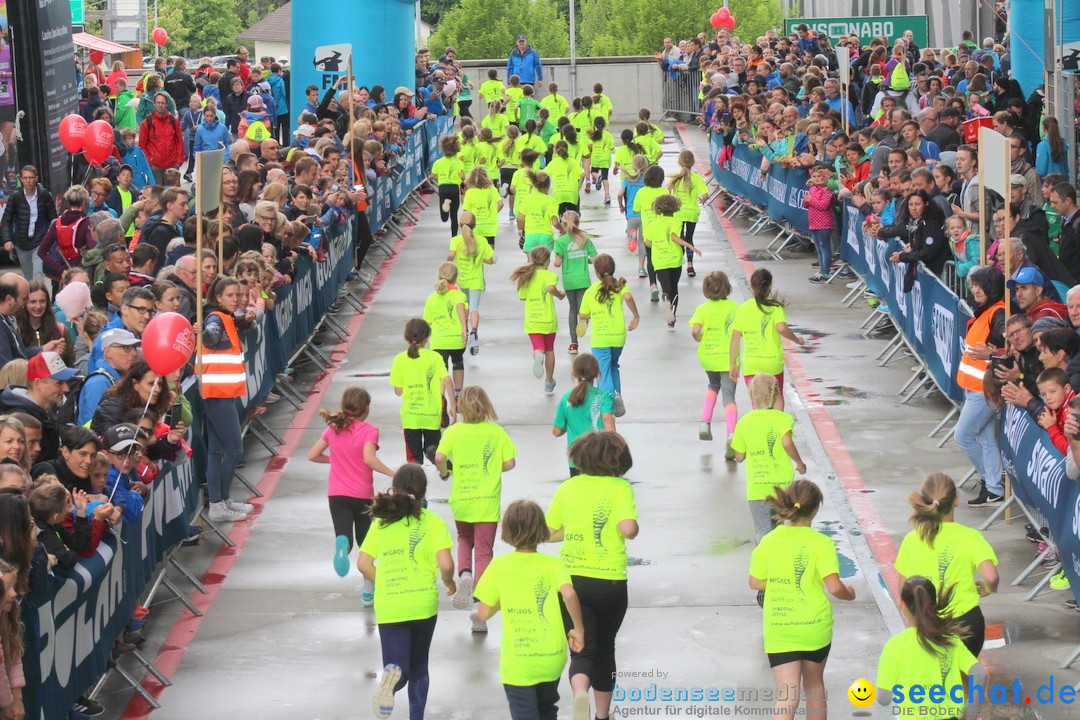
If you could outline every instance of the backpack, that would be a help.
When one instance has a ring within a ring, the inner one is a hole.
[[[81,392],[87,380],[94,375],[100,375],[108,378],[111,386],[115,385],[117,381],[107,370],[99,369],[84,376],[79,374],[66,382],[69,389],[66,399],[57,409],[57,423],[60,428],[76,425],[79,414],[79,409]]]
[[[249,124],[243,136],[248,140],[257,143],[261,143],[266,140],[271,138],[271,133],[264,121],[257,121]]]
[[[58,217],[55,221],[57,239],[57,244],[61,258],[70,268],[71,262],[80,259],[80,252],[74,245],[78,230],[83,222],[89,218],[84,216],[79,218],[73,223],[69,225],[63,225]]]

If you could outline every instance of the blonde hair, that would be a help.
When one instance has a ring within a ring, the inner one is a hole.
[[[29,470],[30,466],[30,457],[25,427],[21,421],[11,415],[4,415],[0,417],[0,432],[4,428],[9,428],[14,431],[22,438],[23,444],[23,448],[19,458],[19,464],[23,470]]]
[[[645,172],[649,166],[648,159],[643,155],[635,155],[632,160],[630,170],[625,172],[627,179],[631,182],[636,182]]]
[[[908,500],[914,511],[910,519],[915,526],[921,539],[931,547],[941,527],[944,517],[954,510],[957,497],[957,488],[951,477],[943,473],[937,472],[928,474],[918,489],[909,495]]]
[[[565,233],[576,243],[579,249],[583,249],[588,241],[588,233],[581,229],[579,224],[580,220],[580,216],[576,211],[570,210],[566,210],[560,219]]]
[[[749,394],[754,409],[765,409],[772,408],[779,394],[779,388],[777,380],[772,374],[766,373],[757,373],[752,379],[749,385]]]
[[[476,254],[477,248],[475,234],[476,216],[470,211],[462,211],[459,217],[459,223],[461,232],[464,242],[467,256],[472,256]]]
[[[435,285],[435,289],[438,294],[445,294],[457,280],[458,276],[458,268],[456,264],[452,262],[447,261],[440,264],[438,268],[438,280]]]
[[[488,396],[481,386],[471,385],[462,389],[457,401],[458,409],[462,416],[462,421],[466,423],[478,423],[488,421],[497,421],[498,417],[492,405]]]
[[[535,274],[537,269],[545,269],[550,261],[550,251],[546,246],[540,245],[531,250],[529,254],[529,262],[519,266],[512,272],[510,279],[516,282],[516,286],[519,291],[527,287],[532,280]]]
[[[689,190],[691,186],[692,169],[696,159],[692,151],[688,150],[682,150],[678,156],[679,171],[670,178],[668,184],[668,190],[674,190],[681,185],[684,190]]]

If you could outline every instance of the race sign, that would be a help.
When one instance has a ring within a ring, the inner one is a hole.
[[[313,64],[316,70],[320,73],[321,81],[321,86],[323,90],[332,86],[338,75],[347,73],[352,54],[352,44],[341,44],[322,46],[315,49]]]

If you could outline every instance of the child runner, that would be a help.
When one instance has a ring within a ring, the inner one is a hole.
[[[477,130],[475,126],[470,125],[462,128],[459,134],[461,150],[459,156],[463,164],[463,168],[464,178],[468,178],[477,165],[478,161],[479,143],[477,139]]]
[[[434,162],[431,169],[431,176],[438,184],[439,207],[442,221],[451,223],[451,236],[457,235],[458,230],[458,211],[461,199],[461,186],[465,179],[464,164],[460,156],[461,147],[457,137],[453,135],[447,135],[440,139],[440,146],[443,156]]]
[[[463,421],[447,429],[436,452],[435,463],[443,480],[449,479],[452,470],[454,477],[449,502],[458,532],[458,587],[452,603],[456,609],[466,609],[472,604],[474,583],[479,582],[491,560],[501,506],[501,475],[515,467],[516,448],[506,431],[496,423],[498,417],[485,391],[480,386],[469,386],[462,391],[459,401]],[[472,617],[472,631],[478,633],[487,632],[486,622],[478,617],[474,606]]]
[[[479,91],[485,101],[489,106],[496,101],[502,101],[505,96],[505,89],[503,83],[498,78],[496,70],[492,69],[487,72],[488,79],[480,85]]]
[[[563,300],[566,294],[557,288],[558,277],[547,269],[550,261],[550,251],[543,245],[532,249],[529,254],[529,262],[516,268],[509,278],[516,283],[519,298],[525,302],[524,328],[530,339],[533,350],[533,375],[538,378],[545,377],[544,392],[552,395],[556,384],[553,376],[555,360],[554,343],[557,330],[557,317],[555,312],[553,296]]]
[[[730,362],[731,332],[739,305],[728,298],[731,291],[730,280],[722,271],[712,271],[705,277],[702,288],[707,301],[698,307],[689,321],[693,338],[698,344],[697,355],[708,379],[699,428],[699,440],[712,440],[711,423],[718,396],[721,396],[725,414],[726,440],[725,460],[735,459],[731,444],[737,417],[737,409],[735,398],[736,381],[730,376]]]
[[[568,211],[562,214],[561,223],[563,233],[554,241],[555,267],[562,268],[562,280],[568,303],[568,312],[571,341],[567,351],[574,356],[578,351],[577,317],[583,295],[589,286],[589,265],[597,254],[596,249],[588,235],[579,225],[580,217],[575,211]]]
[[[431,348],[441,356],[444,364],[452,363],[452,377],[455,395],[459,394],[463,385],[464,371],[464,355],[469,327],[467,316],[468,301],[465,295],[456,284],[458,277],[458,267],[452,262],[447,261],[440,264],[434,291],[426,300],[423,311],[423,317],[432,329]]]
[[[373,707],[377,718],[389,718],[393,710],[395,692],[408,684],[410,720],[423,720],[429,686],[428,655],[436,623],[439,600],[435,574],[440,574],[450,596],[456,592],[450,535],[444,520],[423,507],[427,488],[426,476],[420,466],[407,463],[396,470],[390,491],[374,497],[371,512],[373,523],[360,549],[356,568],[376,587],[375,615],[380,637],[384,670],[373,699]]]
[[[550,177],[546,172],[530,173],[526,175],[533,189],[520,204],[517,219],[521,239],[520,245],[525,253],[530,253],[534,248],[542,246],[551,251],[554,247],[554,229],[561,229],[559,218],[559,202],[549,194],[552,182]]]
[[[634,157],[640,155],[645,156],[645,148],[635,140],[633,130],[626,128],[621,132],[620,137],[622,144],[615,152],[614,160],[616,165],[614,167],[616,172],[620,173],[620,180],[625,179],[631,168]]]
[[[605,119],[609,121],[613,110],[613,104],[608,96],[603,93],[603,87],[601,83],[595,83],[593,86],[592,104],[596,112],[602,115]]]
[[[520,165],[514,172],[511,178],[508,193],[510,197],[511,208],[517,210],[516,214],[511,215],[511,219],[515,219],[519,237],[523,236],[523,229],[525,220],[522,204],[533,191],[533,186],[529,176],[535,173],[536,160],[540,157],[540,152],[528,147],[519,146],[518,150],[519,154]],[[540,136],[534,136],[538,141]]]
[[[759,592],[759,603],[763,602],[763,625],[764,645],[777,687],[777,702],[773,715],[774,720],[788,720],[794,716],[800,704],[799,687],[806,693],[806,717],[825,718],[827,710],[823,673],[831,645],[833,625],[832,608],[824,589],[840,600],[855,600],[854,589],[840,580],[838,554],[832,539],[810,527],[823,499],[820,489],[809,480],[798,480],[785,490],[777,486],[770,500],[785,523],[768,533],[751,555],[749,586]]]
[[[805,341],[792,332],[786,322],[785,303],[773,294],[771,271],[760,267],[752,273],[750,287],[753,297],[743,302],[737,312],[731,336],[730,357],[731,366],[730,375],[733,380],[738,380],[741,366],[747,385],[757,373],[767,373],[775,376],[780,390],[777,396],[777,409],[783,410],[784,350],[781,338],[786,338],[802,347]],[[745,351],[741,352],[743,338],[745,338]]]
[[[594,121],[594,125],[587,134],[590,144],[590,155],[591,179],[597,192],[603,187],[605,205],[610,205],[611,201],[610,194],[609,175],[614,149],[614,138],[606,128],[607,122],[603,116],[597,116]]]
[[[477,242],[475,231],[475,216],[470,212],[463,212],[460,217],[461,233],[451,238],[448,260],[454,262],[458,269],[458,284],[460,289],[466,293],[469,312],[469,334],[466,345],[473,356],[479,353],[478,331],[480,299],[486,287],[484,264],[493,264],[496,260],[495,253],[490,244]]]
[[[953,600],[951,589],[937,590],[929,579],[918,576],[907,579],[901,588],[900,605],[907,628],[887,641],[881,652],[876,679],[878,704],[886,706],[895,701],[899,706],[893,713],[902,716],[917,716],[927,710],[926,697],[914,703],[909,692],[897,695],[893,688],[901,685],[908,692],[916,685],[926,688],[941,686],[945,689],[941,701],[932,706],[939,717],[960,718],[965,716],[964,697],[970,697],[974,687],[986,687],[988,673],[962,640],[969,631],[960,621],[948,614],[947,609]],[[958,692],[952,690],[958,686],[962,689]],[[964,687],[964,675],[968,684]]]
[[[516,125],[512,125],[508,129],[506,137],[498,143],[497,163],[499,167],[498,190],[500,196],[505,197],[509,194],[512,179],[520,163],[520,150],[518,146],[518,140],[520,136],[520,131]],[[510,210],[509,215],[510,219],[514,220],[514,197],[509,197]]]
[[[673,195],[660,195],[653,203],[653,211],[656,217],[647,225],[643,236],[646,245],[649,249],[650,259],[664,296],[666,321],[669,328],[674,328],[679,297],[678,292],[678,283],[681,275],[684,255],[683,248],[700,256],[702,252],[681,238],[683,222],[675,216],[679,211],[682,203]]]
[[[806,468],[793,441],[794,418],[790,414],[773,408],[778,387],[774,377],[761,373],[750,383],[749,393],[753,409],[737,421],[730,445],[735,460],[740,463],[746,461],[746,492],[755,529],[755,541],[760,543],[763,537],[777,525],[767,502],[774,489],[782,489],[792,482],[796,469],[799,474],[806,474]]]
[[[523,97],[517,101],[517,122],[522,130],[529,121],[534,121],[538,114],[540,108],[540,104],[534,96],[535,90],[531,84],[527,84],[523,86]]]
[[[517,140],[517,153],[520,155],[526,148],[535,151],[538,156],[542,155],[546,152],[547,144],[541,136],[538,123],[536,119],[530,119],[523,124],[522,133]]]
[[[541,507],[529,500],[514,500],[503,514],[502,540],[515,548],[515,552],[494,558],[476,592],[479,604],[478,616],[484,621],[502,609],[504,619],[500,658],[500,678],[509,703],[511,720],[532,720],[557,717],[559,678],[566,664],[568,643],[573,651],[580,652],[584,645],[584,631],[580,604],[566,568],[558,559],[536,552],[537,545],[549,540],[550,534]],[[563,620],[559,600],[560,594],[574,626],[567,633]]]
[[[467,178],[462,210],[472,212],[476,219],[475,233],[485,239],[493,249],[498,231],[498,214],[503,206],[503,201],[484,167],[476,167]]]
[[[434,453],[439,441],[444,395],[448,406],[451,420],[457,414],[453,383],[447,372],[445,360],[433,351],[425,347],[431,335],[431,326],[421,318],[413,318],[406,322],[404,338],[408,345],[407,350],[396,355],[392,363],[389,380],[397,395],[403,398],[400,412],[408,461],[422,465],[425,455],[434,463]]]
[[[548,86],[548,95],[543,98],[540,103],[542,109],[547,109],[551,118],[557,119],[566,115],[569,108],[569,102],[562,96],[558,94],[558,84],[552,81]]]
[[[312,462],[329,464],[328,500],[331,518],[336,538],[335,545],[334,566],[337,573],[343,577],[349,572],[348,556],[352,549],[354,537],[358,546],[363,544],[371,523],[370,510],[374,496],[373,471],[392,477],[394,471],[377,457],[379,429],[366,422],[370,409],[371,395],[361,386],[346,388],[341,398],[340,409],[336,414],[322,408],[320,415],[328,426],[309,452],[308,459]],[[374,587],[369,581],[365,580],[361,596],[362,604],[368,606],[372,604]]]
[[[621,378],[619,360],[625,345],[627,331],[636,329],[639,322],[639,316],[635,301],[626,286],[626,278],[615,278],[615,263],[609,254],[600,254],[593,261],[597,281],[586,290],[580,308],[578,333],[583,334],[590,318],[593,322],[591,348],[599,363],[600,373],[600,388],[613,395],[614,416],[619,418],[625,414],[625,407],[621,392]],[[622,307],[625,302],[632,315],[630,322],[626,323]]]
[[[930,579],[937,591],[951,590],[951,597],[945,613],[967,628],[970,632],[962,642],[976,659],[981,651],[985,636],[985,620],[979,604],[980,598],[996,592],[999,580],[996,554],[981,532],[955,522],[954,515],[957,498],[957,487],[951,478],[943,473],[931,473],[908,499],[914,511],[911,521],[916,527],[906,535],[900,547],[895,564],[903,588],[905,577],[923,576]]]
[[[503,106],[501,100],[494,100],[489,102],[488,113],[481,121],[481,129],[479,136],[482,140],[484,136],[483,130],[487,130],[491,133],[491,138],[497,140],[503,137],[510,122],[508,118],[503,112]]]
[[[581,605],[585,634],[585,646],[580,652],[572,651],[569,674],[574,696],[574,720],[609,717],[611,698],[616,675],[615,640],[627,609],[627,558],[625,541],[636,537],[639,531],[633,489],[623,476],[632,468],[632,457],[625,440],[617,433],[607,430],[584,434],[569,449],[570,460],[582,473],[559,485],[545,517],[553,542],[562,542],[560,557],[569,572]],[[595,716],[589,714],[589,687],[594,692]]]
[[[696,160],[692,150],[682,150],[678,156],[679,171],[669,179],[667,186],[669,191],[682,203],[676,218],[682,222],[681,238],[688,243],[693,244],[696,226],[700,216],[701,206],[708,196],[705,180],[693,169]],[[695,277],[696,273],[693,263],[693,251],[687,248],[686,253],[687,266],[686,271],[688,277]]]
[[[662,187],[665,176],[663,169],[656,165],[652,165],[647,168],[643,177],[643,187],[638,190],[630,207],[641,216],[641,238],[640,247],[645,245],[644,238],[656,216],[653,207],[655,200],[669,193]],[[650,283],[651,297],[651,302],[659,302],[660,297],[657,285],[655,269],[652,263],[651,253],[646,250],[646,267]]]
[[[588,353],[582,353],[573,361],[571,376],[578,384],[562,397],[557,408],[552,433],[556,438],[566,434],[568,448],[584,433],[602,430],[615,431],[615,421],[613,417],[613,399],[611,393],[596,387],[595,383],[600,374],[600,366],[596,357]],[[577,476],[580,472],[570,461],[569,466],[570,477]]]
[[[645,155],[651,164],[657,164],[663,154],[661,146],[653,137],[654,126],[645,121],[636,123],[634,141],[641,145],[645,150]]]
[[[545,171],[552,178],[553,195],[558,204],[558,212],[560,216],[568,210],[579,212],[579,191],[583,176],[580,161],[571,156],[568,144],[565,140],[560,140],[554,144],[554,154]]]
[[[496,173],[498,153],[498,144],[503,136],[496,137],[489,128],[484,127],[479,130],[475,147],[475,166],[485,169],[489,177],[497,177]],[[471,176],[472,172],[468,172],[467,178]]]
[[[518,111],[517,107],[518,101],[524,96],[524,89],[521,84],[519,75],[510,75],[508,78],[508,85],[505,89],[505,94],[507,98],[505,109],[506,115],[510,122],[516,124],[518,117]]]
[[[625,168],[621,176],[618,198],[620,209],[626,217],[627,248],[632,253],[636,253],[638,257],[638,278],[650,277],[651,284],[655,287],[655,271],[650,275],[646,270],[647,249],[641,238],[641,213],[634,209],[634,201],[638,191],[644,186],[644,174],[648,166],[646,158],[642,155],[635,155],[629,168]]]

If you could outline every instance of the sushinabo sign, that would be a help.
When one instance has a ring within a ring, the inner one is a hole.
[[[790,18],[785,21],[785,32],[789,35],[795,32],[798,25],[805,23],[815,32],[834,39],[841,35],[855,35],[859,37],[861,44],[866,45],[873,37],[886,37],[891,43],[903,36],[905,31],[912,30],[915,44],[924,49],[928,42],[928,23],[926,15],[909,15],[848,18]]]

